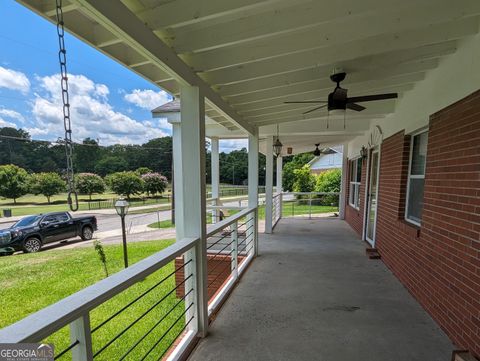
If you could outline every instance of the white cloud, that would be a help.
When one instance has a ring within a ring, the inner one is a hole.
[[[136,89],[129,93],[125,94],[124,97],[125,100],[139,107],[144,109],[151,110],[170,101],[171,99],[170,95],[164,91],[160,90],[161,91],[156,92],[152,90],[144,90]]]
[[[87,137],[99,138],[102,145],[118,143],[143,143],[152,138],[168,135],[152,121],[140,121],[133,119],[127,115],[114,110],[108,100],[109,88],[103,84],[97,84],[85,76],[70,74],[69,83],[73,137],[77,141]],[[33,104],[32,112],[36,120],[34,127],[27,129],[33,136],[39,135],[53,139],[63,136],[63,119],[60,87],[58,75],[37,78],[42,94],[37,94]]]
[[[234,150],[240,150],[243,148],[247,148],[248,150],[248,140],[246,139],[222,139],[219,144],[220,150],[221,152],[225,152],[228,153]]]
[[[0,66],[0,87],[7,88],[7,89],[19,91],[23,93],[27,93],[30,88],[30,82],[27,77],[24,73],[20,72]]]
[[[3,120],[5,119],[0,118],[0,128],[4,127],[8,127],[17,128],[16,124]]]
[[[0,116],[2,116],[15,120],[17,120],[23,123],[25,120],[22,114],[21,114],[16,111],[10,109],[0,108]]]

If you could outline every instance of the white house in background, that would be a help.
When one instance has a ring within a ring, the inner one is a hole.
[[[342,164],[343,156],[342,152],[339,149],[329,148],[334,151],[334,153],[328,154],[322,154],[312,159],[308,164],[310,167],[312,174],[319,174],[323,172],[331,169],[342,168]]]

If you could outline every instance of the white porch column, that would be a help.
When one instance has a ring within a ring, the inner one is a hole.
[[[273,223],[272,225],[273,205],[273,136],[267,136],[266,141],[266,165],[265,188],[265,233],[272,234]]]
[[[258,190],[259,168],[258,160],[259,144],[258,128],[256,128],[254,134],[249,134],[248,143],[248,207],[258,207]],[[258,253],[258,236],[257,232],[258,224],[258,219],[252,218],[250,216],[250,220],[247,225],[254,228],[251,228],[252,233],[255,244],[253,248],[254,250],[254,254],[257,255]]]
[[[278,155],[276,159],[276,193],[282,193],[283,189],[283,159],[282,155]]]
[[[280,194],[283,192],[283,159],[282,155],[278,155],[276,159],[276,192]],[[282,218],[283,210],[283,197],[281,194],[278,202],[279,202],[278,210],[279,212],[279,219]]]
[[[192,237],[200,239],[196,247],[185,254],[185,263],[192,258],[192,262],[184,267],[186,277],[193,275],[185,284],[186,293],[191,287],[195,290],[185,300],[185,307],[193,305],[186,314],[186,321],[193,316],[195,320],[188,326],[202,337],[206,336],[208,325],[208,309],[206,255],[206,195],[205,172],[205,119],[204,98],[197,86],[181,86],[181,121],[172,121],[173,127],[173,151],[175,179],[175,191],[176,235],[178,240],[187,237]]]
[[[348,143],[344,143],[342,152],[342,171],[341,184],[339,200],[339,215],[340,219],[345,220],[345,212],[346,194],[347,186],[348,178],[347,180],[348,172]]]
[[[219,161],[219,137],[212,137],[211,140],[211,188],[212,198],[218,199],[220,194],[219,190],[220,186]],[[212,212],[212,223],[215,223],[219,221],[219,216],[220,212],[215,208]],[[216,201],[214,205],[218,205]]]

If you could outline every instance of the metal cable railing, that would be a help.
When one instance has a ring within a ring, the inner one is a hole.
[[[50,343],[52,334],[67,336],[59,340],[55,337],[56,359],[89,360],[123,360],[127,358],[140,360],[163,357],[181,334],[188,328],[192,328],[196,315],[194,302],[196,291],[193,277],[195,250],[200,239],[181,239],[167,248],[141,261],[26,318],[0,331],[0,342],[16,343],[27,342],[35,342]],[[184,256],[185,262],[177,268],[173,261],[180,255]],[[181,286],[187,290],[181,298],[176,293]],[[182,281],[176,282],[179,272],[183,273]],[[65,326],[70,330],[69,343],[65,342],[68,337]],[[98,324],[90,326],[91,319]]]
[[[0,331],[0,343],[29,343],[33,342],[54,343],[56,351],[55,359],[88,360],[144,360],[168,358],[174,360],[192,343],[198,334],[206,329],[208,315],[217,310],[240,275],[257,252],[257,208],[241,209],[235,214],[209,227],[206,236],[206,244],[198,238],[185,238],[149,257],[30,316]]]
[[[249,262],[254,253],[251,251],[251,255],[239,253],[239,248],[242,243],[248,237],[255,240],[256,234],[256,209],[242,209],[237,213],[217,223],[210,227],[207,233],[207,284],[209,304],[209,313],[214,312],[215,308],[219,305],[222,295],[226,294],[236,281],[244,269],[243,262]]]
[[[329,216],[337,214],[338,216],[340,193],[338,192],[290,192],[282,194],[281,211],[281,218],[294,217],[304,217],[310,219],[317,217]]]

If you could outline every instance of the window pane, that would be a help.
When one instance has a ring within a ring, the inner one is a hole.
[[[361,159],[357,159],[357,169],[356,180],[357,182],[361,182],[362,163],[362,161]]]
[[[425,171],[425,166],[427,149],[428,137],[428,132],[424,132],[413,137],[412,163],[411,170],[411,175],[424,175]]]
[[[421,222],[423,206],[424,184],[424,179],[414,179],[410,178],[408,202],[407,218],[414,221],[419,223]]]
[[[355,179],[355,161],[351,161],[350,164],[350,181],[354,181]]]

